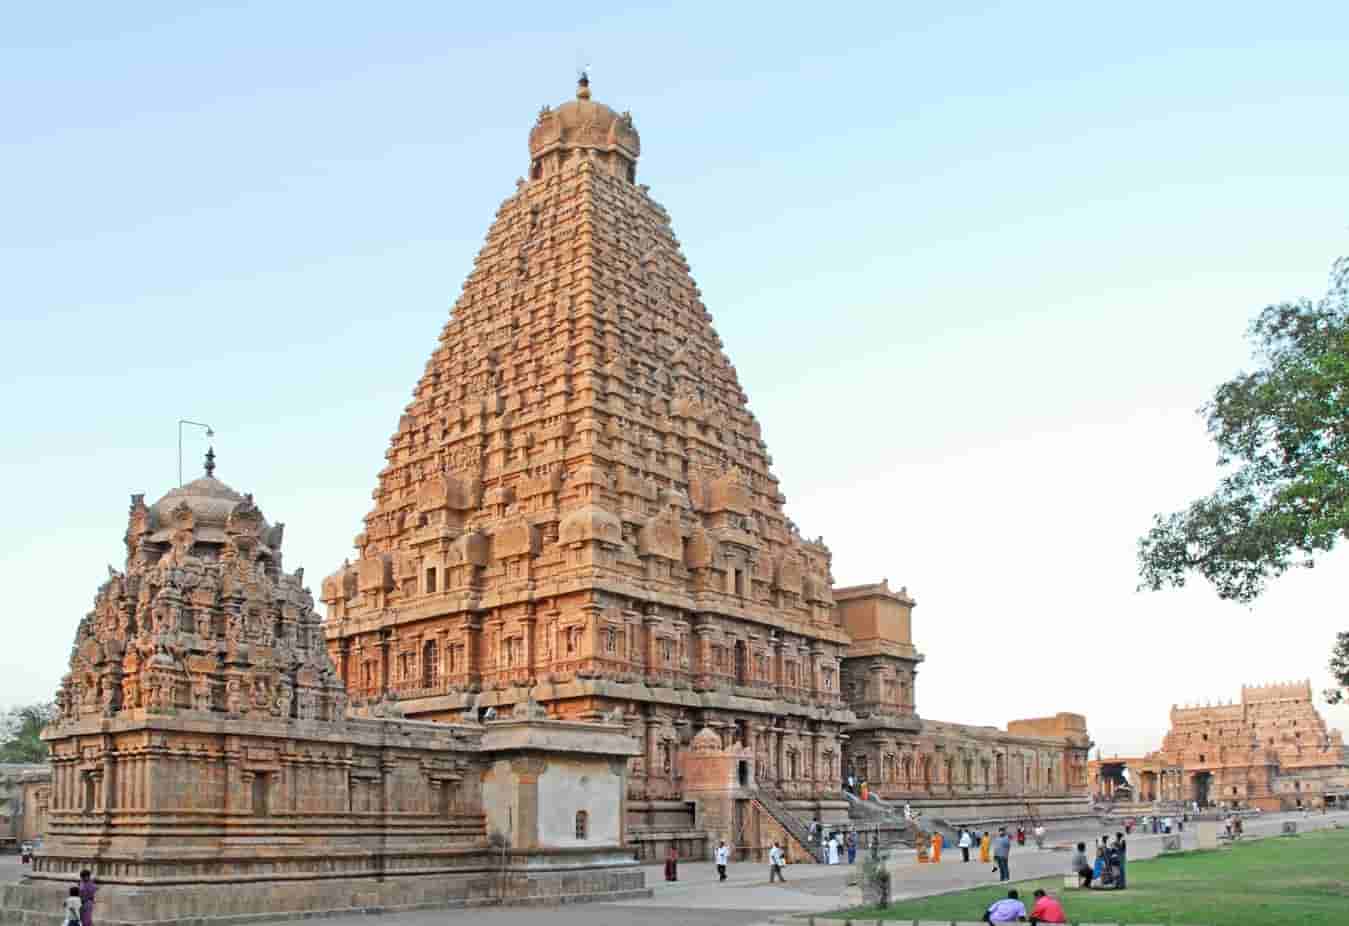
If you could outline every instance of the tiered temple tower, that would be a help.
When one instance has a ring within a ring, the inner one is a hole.
[[[1331,806],[1349,803],[1349,759],[1341,732],[1329,728],[1315,706],[1310,680],[1241,687],[1241,701],[1171,707],[1170,728],[1158,750],[1134,759],[1106,758],[1093,763],[1092,778],[1099,789],[1118,779],[1119,769],[1130,769],[1140,799],[1194,802],[1225,807],[1257,807],[1270,810]]]
[[[913,601],[878,585],[849,590],[842,606],[835,601],[829,547],[801,536],[788,517],[763,437],[663,209],[636,180],[640,141],[631,116],[594,101],[583,77],[573,101],[541,111],[529,135],[529,174],[502,206],[392,438],[352,560],[323,582],[328,648],[356,703],[395,698],[411,717],[451,721],[506,709],[532,695],[556,718],[620,717],[643,747],[627,778],[632,831],[679,827],[686,787],[680,758],[697,732],[711,730],[727,752],[750,757],[740,785],[788,800],[803,815],[827,818],[847,812],[839,791],[846,772],[846,729],[864,718],[858,769],[896,794],[925,780],[949,795],[1008,791],[1007,781],[947,776],[959,736],[923,748],[915,706],[916,653],[907,626]],[[1017,741],[1036,768],[1067,768],[1066,751],[1085,747],[1083,728],[1074,746],[1055,738]],[[985,731],[961,741],[992,764],[996,747]],[[1035,785],[1068,797],[1073,783],[1049,771]]]
[[[125,570],[112,570],[78,628],[54,722],[42,733],[52,755],[48,829],[28,880],[0,887],[0,910],[11,919],[50,916],[81,869],[91,868],[100,884],[99,916],[113,923],[252,919],[382,907],[500,903],[526,899],[592,899],[646,894],[622,834],[626,762],[638,749],[620,726],[548,721],[532,701],[487,725],[407,722],[388,704],[352,717],[301,573],[282,570],[282,525],[269,525],[252,499],[215,479],[209,454],[206,474],[149,505],[135,494],[127,523]]]

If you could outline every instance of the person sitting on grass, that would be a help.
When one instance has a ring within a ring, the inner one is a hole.
[[[1079,878],[1079,887],[1090,889],[1094,874],[1093,870],[1087,859],[1084,842],[1078,842],[1070,863],[1070,868]]]
[[[1060,902],[1054,897],[1049,895],[1042,889],[1036,889],[1034,893],[1035,901],[1029,916],[1031,925],[1042,923],[1049,924],[1064,924],[1068,923],[1065,912]]]
[[[1027,914],[1024,905],[1019,899],[1018,890],[1013,889],[1008,891],[1007,897],[992,903],[985,912],[982,921],[988,924],[1018,922],[1025,922]]]

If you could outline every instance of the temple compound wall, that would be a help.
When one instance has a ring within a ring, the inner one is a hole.
[[[45,829],[50,790],[50,766],[39,763],[0,763],[0,846],[12,849],[41,836]]]
[[[500,208],[452,313],[390,440],[355,553],[322,584],[328,651],[350,696],[358,705],[392,699],[411,717],[454,723],[506,710],[532,696],[555,718],[620,722],[641,749],[626,768],[628,836],[644,854],[657,855],[672,844],[695,856],[709,850],[685,766],[692,739],[704,729],[747,757],[751,790],[804,816],[837,822],[849,814],[841,789],[851,770],[882,793],[977,817],[993,806],[1024,812],[1027,798],[1086,811],[1086,724],[1075,714],[1009,731],[926,723],[916,715],[917,653],[911,635],[912,598],[883,584],[836,589],[830,551],[821,538],[804,538],[788,517],[763,437],[672,231],[668,214],[636,180],[640,141],[630,117],[592,100],[584,79],[574,101],[542,109],[529,137],[529,170]]]
[[[281,569],[282,525],[269,525],[252,501],[214,478],[211,455],[206,474],[151,505],[134,495],[126,535],[126,571],[112,571],[78,629],[67,674],[57,695],[58,717],[42,734],[51,751],[45,840],[24,883],[0,886],[0,919],[59,919],[62,896],[82,868],[91,868],[99,885],[99,922],[122,923],[252,918],[361,910],[644,895],[644,876],[625,847],[622,826],[627,761],[638,749],[618,724],[555,721],[528,699],[489,724],[407,721],[394,704],[363,705],[354,711],[323,644],[320,623],[301,575]]]
[[[1349,759],[1341,731],[1329,729],[1314,704],[1310,680],[1242,687],[1240,702],[1171,707],[1170,728],[1159,749],[1144,756],[1099,758],[1091,763],[1093,790],[1107,800],[1119,794],[1126,782],[1128,797],[1145,802],[1176,801],[1228,808],[1246,807],[1279,810],[1349,805]]]

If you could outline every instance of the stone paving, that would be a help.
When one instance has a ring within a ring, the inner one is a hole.
[[[382,915],[373,926],[532,926],[546,919],[548,926],[748,926],[784,922],[795,914],[817,914],[860,903],[859,888],[848,883],[854,876],[854,866],[789,865],[786,884],[768,884],[766,864],[737,863],[729,866],[727,883],[719,883],[712,863],[680,863],[678,883],[665,883],[661,865],[644,866],[652,898],[608,903],[550,907],[522,907],[430,910]],[[911,851],[901,854],[894,890],[900,900],[997,882],[990,866],[961,862],[959,851],[947,851],[940,864],[919,864]],[[1068,852],[1014,847],[1010,861],[1014,880],[1024,880],[1066,873]],[[1285,820],[1295,820],[1302,831],[1349,824],[1349,811],[1324,815],[1270,814],[1245,820],[1247,837],[1276,836]],[[1051,844],[1090,843],[1108,830],[1098,825],[1069,824],[1050,828],[1048,839]],[[1130,860],[1138,861],[1161,853],[1162,837],[1137,832],[1129,838]],[[0,880],[15,880],[24,874],[16,856],[0,856]],[[306,922],[340,925],[352,919],[348,916],[314,918]],[[1182,836],[1184,848],[1196,848],[1197,834],[1191,825]]]

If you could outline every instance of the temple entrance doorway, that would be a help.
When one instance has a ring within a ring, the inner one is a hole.
[[[1207,807],[1210,803],[1210,791],[1212,783],[1212,772],[1197,772],[1192,777],[1192,799],[1197,802],[1200,807]]]

